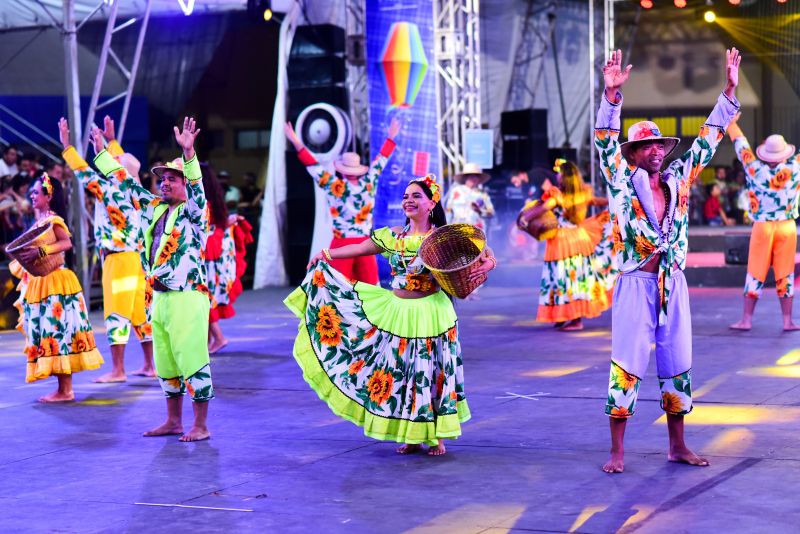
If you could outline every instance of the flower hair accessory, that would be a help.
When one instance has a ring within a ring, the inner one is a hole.
[[[437,182],[435,174],[429,173],[423,178],[412,180],[412,183],[416,182],[423,183],[429,188],[432,194],[432,200],[436,203],[440,202],[441,198],[441,188]]]
[[[47,173],[43,173],[41,180],[42,185],[42,189],[46,192],[47,195],[52,196],[53,192],[53,188],[50,177]]]
[[[569,160],[563,158],[557,158],[554,163],[553,171],[557,173],[561,172],[560,171],[560,167],[564,164]]]

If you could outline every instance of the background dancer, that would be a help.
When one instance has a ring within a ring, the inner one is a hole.
[[[401,128],[400,122],[393,118],[390,124],[387,138],[370,167],[361,164],[358,154],[350,152],[344,153],[333,165],[340,176],[333,176],[319,164],[312,154],[304,146],[289,122],[285,126],[285,134],[298,152],[298,157],[315,181],[325,192],[333,222],[333,238],[329,247],[336,248],[351,244],[358,244],[367,241],[372,230],[374,202],[379,178],[383,171],[396,146],[394,140]],[[378,269],[376,259],[372,255],[364,257],[345,258],[333,260],[333,267],[348,278],[372,284],[378,284]]]
[[[430,446],[429,455],[440,455],[446,452],[444,438],[455,438],[461,434],[460,424],[471,418],[464,391],[463,372],[456,314],[450,299],[439,287],[418,256],[419,246],[434,228],[447,224],[440,201],[440,187],[431,176],[410,182],[401,202],[407,218],[405,227],[382,228],[373,232],[370,240],[330,250],[326,249],[313,258],[306,280],[283,302],[301,319],[294,347],[294,355],[308,383],[336,414],[364,428],[364,433],[373,438],[404,443],[397,451],[403,454],[417,451],[423,443]],[[392,291],[360,282],[353,283],[329,264],[330,260],[379,254],[386,256],[392,268]],[[478,270],[472,275],[481,282],[497,263],[487,248]]]
[[[596,122],[595,141],[603,174],[609,186],[609,205],[614,226],[614,240],[618,244],[621,274],[616,284],[612,307],[612,358],[606,412],[610,417],[611,441],[611,458],[602,468],[609,473],[618,473],[624,470],[624,435],[627,419],[634,414],[640,383],[648,365],[651,346],[654,341],[661,396],[661,407],[666,412],[669,435],[668,460],[701,466],[710,464],[689,449],[684,442],[684,415],[692,410],[691,384],[692,344],[688,289],[683,272],[688,246],[689,191],[702,169],[710,162],[727,126],[739,108],[734,95],[738,82],[739,52],[735,48],[726,51],[726,87],[689,150],[661,171],[665,160],[678,144],[679,139],[661,136],[656,124],[648,121],[639,122],[629,127],[627,143],[618,142],[622,99],[621,88],[628,79],[632,66],[621,67],[622,51],[615,51],[603,69],[605,88]]]
[[[545,211],[552,210],[558,219],[558,228],[555,235],[546,241],[544,261],[541,278],[537,322],[551,322],[564,331],[583,330],[582,318],[596,317],[609,308],[610,300],[604,277],[595,270],[595,251],[602,240],[604,224],[608,221],[608,212],[586,219],[588,206],[604,206],[608,204],[607,199],[594,196],[591,186],[585,183],[580,172],[575,164],[566,161],[560,165],[557,177],[558,187],[550,186],[542,196],[541,202],[523,215],[522,224],[526,226],[529,220],[539,217]]]
[[[253,242],[252,227],[242,216],[228,213],[221,186],[213,169],[209,163],[202,163],[201,167],[204,192],[207,200],[210,220],[210,231],[204,254],[206,269],[206,278],[211,301],[211,307],[209,321],[209,353],[213,354],[225,347],[228,343],[219,324],[219,320],[233,317],[235,313],[233,305],[243,290],[241,280],[247,266],[245,258],[246,252],[246,245]]]
[[[493,218],[495,211],[490,196],[480,187],[490,180],[490,176],[486,173],[475,163],[466,163],[461,173],[454,176],[454,183],[447,192],[443,205],[449,223],[464,223],[473,225],[487,233],[486,219]]]
[[[758,147],[754,155],[747,140],[738,124],[738,114],[727,130],[734,145],[737,156],[745,170],[747,190],[750,202],[750,217],[754,222],[750,238],[747,273],[744,291],[744,306],[742,319],[729,327],[738,330],[750,330],[752,326],[752,317],[770,266],[773,270],[783,319],[783,329],[788,332],[800,329],[792,320],[795,256],[797,241],[798,193],[800,189],[800,156],[793,145],[788,144],[781,135],[771,135]]]
[[[97,174],[70,143],[68,121],[62,117],[58,123],[60,140],[64,148],[63,157],[87,192],[93,197],[95,204],[93,224],[96,248],[102,267],[103,303],[106,334],[111,349],[113,366],[110,372],[98,378],[94,382],[123,382],[127,379],[124,366],[124,354],[132,329],[140,340],[144,357],[143,367],[132,374],[139,376],[156,377],[153,363],[152,332],[146,295],[148,290],[141,262],[142,236],[140,213],[134,206],[130,188],[120,189],[118,181]],[[125,154],[115,137],[114,122],[107,115],[104,120],[103,136],[108,142],[108,152],[120,160],[133,178],[137,180],[140,166],[138,160],[130,154]]]
[[[19,328],[26,336],[25,354],[27,358],[26,383],[56,375],[58,382],[57,390],[39,399],[42,403],[74,402],[72,373],[96,369],[105,362],[97,349],[80,283],[74,273],[63,265],[63,253],[72,248],[71,235],[65,222],[67,216],[63,189],[60,183],[45,174],[31,187],[30,196],[36,216],[35,227],[51,225],[57,242],[39,247],[30,247],[18,252],[23,261],[53,255],[61,255],[61,265],[45,276],[34,276],[26,272],[16,260],[11,262],[10,271],[21,279],[19,288],[21,295],[16,305],[20,313]]]
[[[160,179],[161,198],[157,197],[127,176],[124,186],[132,188],[135,201],[141,208],[143,223],[147,225],[143,254],[148,276],[153,284],[152,319],[155,367],[160,384],[167,398],[167,420],[144,436],[182,435],[180,441],[199,441],[211,437],[207,427],[208,402],[214,397],[207,342],[210,304],[205,279],[205,263],[201,256],[208,237],[208,215],[200,168],[194,148],[194,142],[199,132],[193,119],[186,117],[181,130],[174,128],[175,138],[184,156],[150,171]],[[94,162],[106,176],[125,172],[115,159],[102,148],[101,132],[95,128],[92,135],[96,149],[100,151]],[[182,398],[187,389],[193,399],[194,423],[190,431],[183,435],[182,414]]]

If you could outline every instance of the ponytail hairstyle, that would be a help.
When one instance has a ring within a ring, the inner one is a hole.
[[[224,230],[227,226],[228,212],[223,193],[222,188],[217,175],[210,163],[204,162],[200,164],[202,175],[202,180],[204,191],[208,204],[211,223],[217,228]]]
[[[63,187],[59,180],[51,179],[47,173],[44,173],[36,180],[41,183],[42,191],[51,197],[49,203],[49,209],[64,220],[65,225],[68,219],[65,194]]]
[[[589,201],[593,198],[592,192],[587,189],[587,185],[584,181],[580,171],[574,163],[565,160],[560,166],[561,182],[561,187],[563,194],[564,213],[566,219],[577,225],[585,219]]]
[[[430,213],[430,221],[433,226],[438,228],[447,224],[446,215],[441,203],[441,188],[436,181],[436,177],[432,174],[428,174],[423,178],[413,180],[409,183],[419,186],[427,197],[436,203]],[[407,225],[411,222],[407,216],[405,224]]]

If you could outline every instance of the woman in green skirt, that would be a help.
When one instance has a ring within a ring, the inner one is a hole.
[[[460,424],[470,418],[463,385],[463,372],[457,319],[451,300],[439,287],[418,256],[420,244],[434,228],[446,224],[444,211],[440,203],[441,191],[432,174],[410,182],[404,193],[402,207],[407,217],[405,227],[383,228],[373,231],[370,240],[329,250],[325,249],[312,260],[308,274],[301,285],[284,301],[301,320],[293,354],[302,369],[305,380],[336,415],[363,427],[365,434],[373,438],[404,443],[397,451],[402,454],[417,452],[423,444],[429,445],[428,455],[445,454],[444,438],[457,438],[461,433]],[[392,269],[391,291],[369,284],[349,280],[327,263],[332,259],[348,258],[379,253],[387,257]],[[488,247],[472,277],[482,283],[496,262]]]

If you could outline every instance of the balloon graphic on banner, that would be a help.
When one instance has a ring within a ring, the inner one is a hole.
[[[428,62],[424,50],[417,25],[409,22],[397,22],[392,25],[390,30],[381,55],[381,68],[392,107],[407,108],[412,106],[423,83],[428,67]]]

